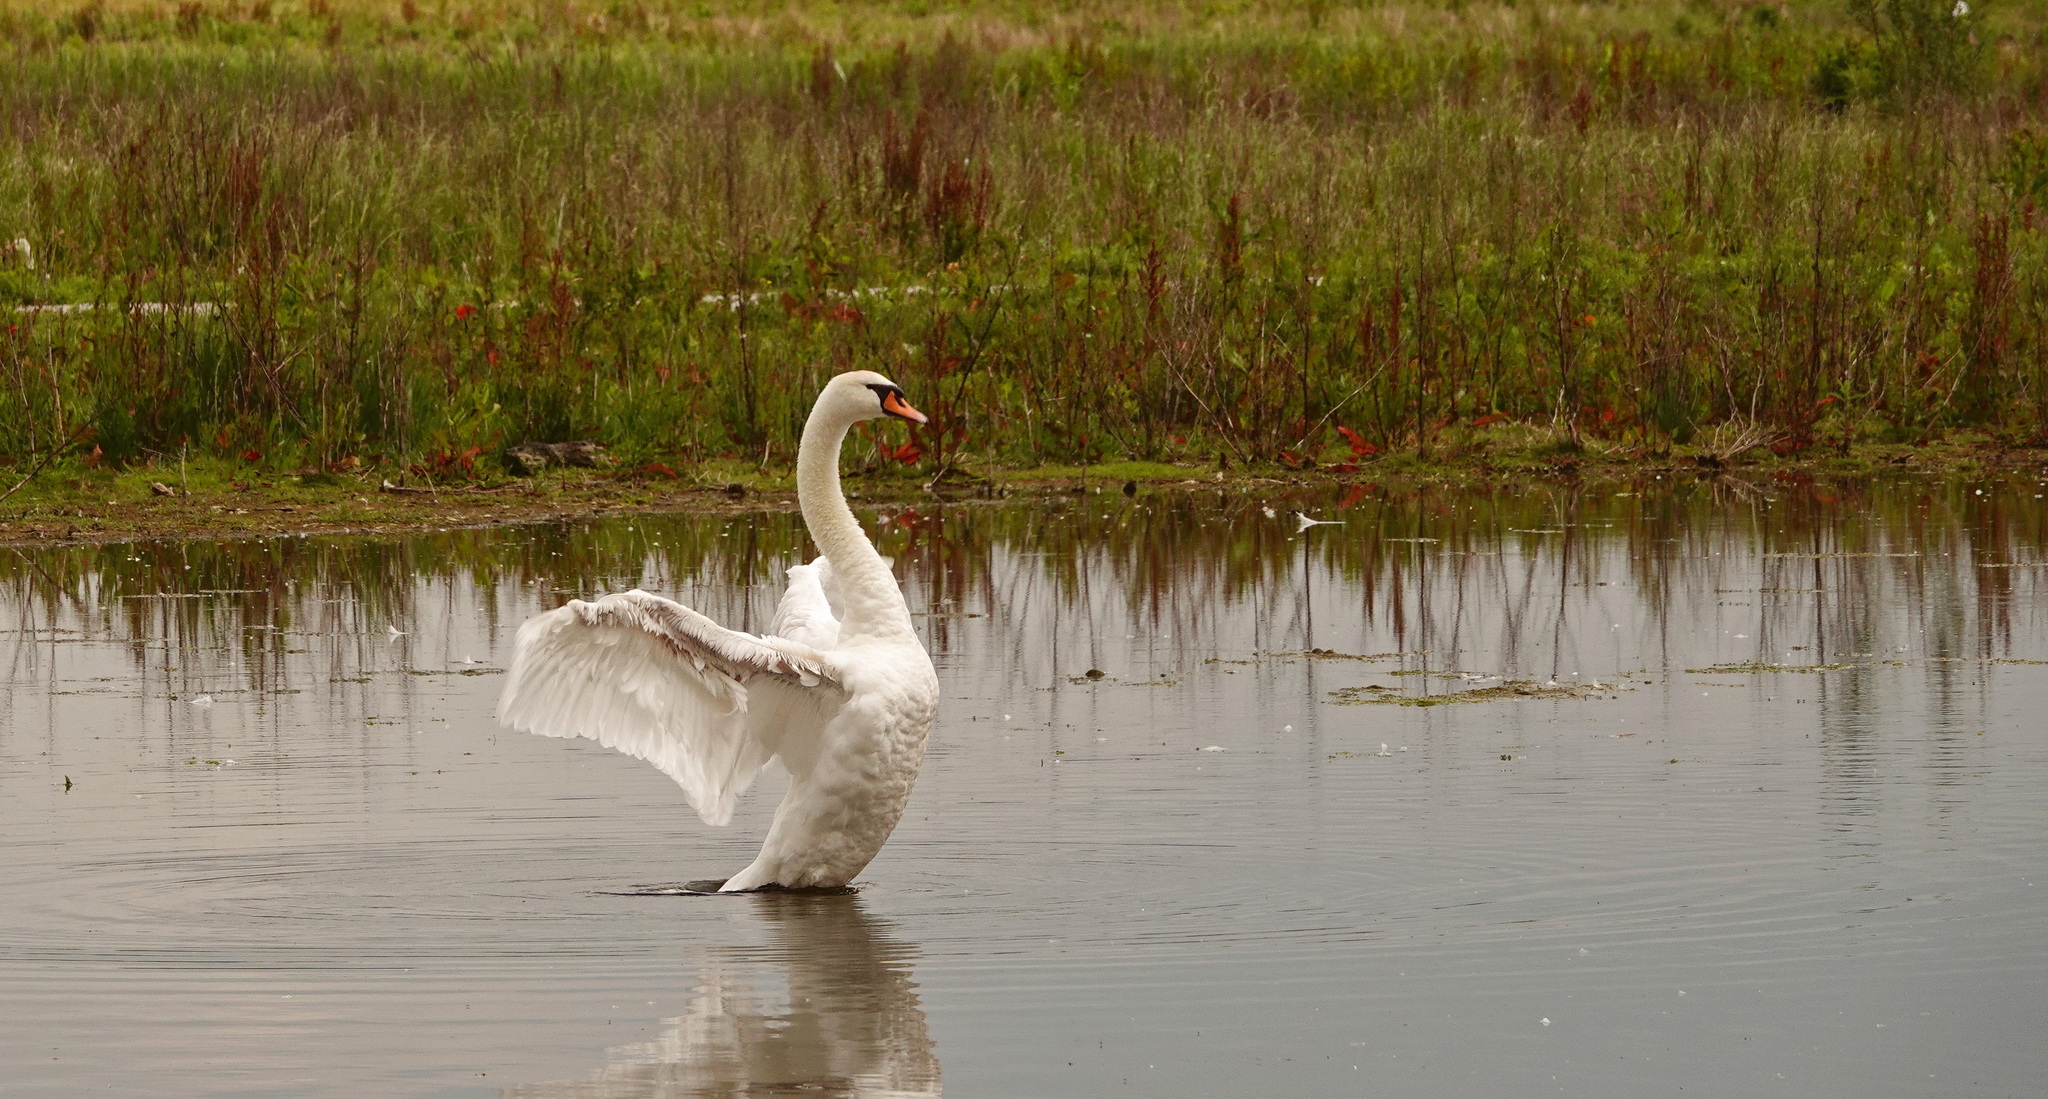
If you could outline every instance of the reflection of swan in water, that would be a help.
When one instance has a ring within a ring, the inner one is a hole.
[[[886,934],[886,925],[867,916],[858,897],[767,894],[748,899],[774,935],[773,956],[785,964],[787,973],[746,980],[744,970],[760,968],[754,951],[728,951],[726,963],[709,965],[684,1015],[667,1020],[667,1032],[656,1041],[608,1049],[609,1065],[593,1079],[513,1087],[500,1094],[521,1099],[674,1099],[685,1097],[796,1094],[867,1099],[940,1095],[940,1067],[911,974],[912,948]]]

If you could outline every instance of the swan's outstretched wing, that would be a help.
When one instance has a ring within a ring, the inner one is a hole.
[[[587,602],[577,600],[529,620],[518,631],[513,662],[497,708],[500,721],[513,728],[556,737],[582,736],[651,763],[676,780],[702,818],[713,826],[728,823],[738,796],[779,749],[787,731],[818,728],[846,698],[831,659],[812,645],[779,637],[759,637],[727,629],[679,603],[637,589]]]
[[[803,643],[821,650],[829,650],[837,645],[840,623],[827,590],[827,584],[833,582],[829,559],[821,556],[810,563],[792,566],[788,570],[789,584],[778,606],[771,633],[779,637]]]

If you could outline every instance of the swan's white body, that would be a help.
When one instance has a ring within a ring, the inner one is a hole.
[[[586,737],[655,765],[679,783],[690,803],[709,825],[728,824],[737,798],[770,759],[780,760],[791,780],[758,858],[721,887],[725,890],[845,886],[876,856],[900,818],[919,768],[937,705],[937,679],[888,565],[866,538],[839,488],[840,446],[853,423],[890,414],[923,421],[886,377],[864,371],[839,375],[826,384],[806,424],[798,459],[798,495],[805,521],[823,557],[789,569],[790,582],[768,637],[729,630],[679,603],[638,590],[568,604],[524,623],[497,712],[503,724],[544,735]]]

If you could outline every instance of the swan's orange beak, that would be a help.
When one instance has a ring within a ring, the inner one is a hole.
[[[890,415],[919,424],[927,424],[929,418],[908,404],[900,393],[892,390],[884,394],[882,401],[882,409]]]

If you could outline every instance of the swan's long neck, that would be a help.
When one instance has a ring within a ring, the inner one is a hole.
[[[842,639],[858,636],[915,635],[903,596],[884,560],[867,538],[845,500],[840,483],[838,466],[841,448],[852,422],[827,407],[828,401],[820,399],[806,422],[797,460],[797,484],[800,507],[811,536],[833,567],[843,603]]]

